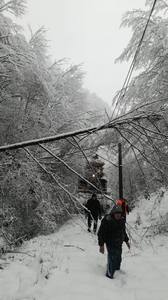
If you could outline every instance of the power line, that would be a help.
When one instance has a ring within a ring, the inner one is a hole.
[[[128,72],[125,80],[121,90],[120,90],[117,101],[116,102],[115,107],[112,114],[111,119],[112,119],[119,103],[122,98],[123,101],[124,96],[125,96],[132,73],[135,66],[140,49],[141,46],[146,32],[148,26],[153,12],[154,11],[157,0],[154,0],[148,19],[142,34],[141,38],[139,42],[134,56]],[[118,114],[118,111],[117,112]]]

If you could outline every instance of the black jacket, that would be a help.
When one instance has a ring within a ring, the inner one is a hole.
[[[95,218],[101,217],[101,208],[99,200],[95,199],[92,199],[92,198],[88,200],[85,206],[90,212],[94,219]]]
[[[125,221],[123,218],[119,220],[115,220],[114,216],[110,214],[109,214],[104,217],[99,228],[98,235],[98,240],[99,246],[103,246],[105,242],[107,246],[117,247],[121,247],[123,242],[127,242],[129,239],[126,233],[125,228]]]

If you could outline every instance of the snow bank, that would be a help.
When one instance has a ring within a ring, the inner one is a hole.
[[[149,199],[142,198],[138,199],[138,202],[136,207],[133,211],[133,212],[128,218],[128,222],[130,222],[139,232],[141,231],[143,232],[141,233],[147,237],[152,236],[156,234],[163,233],[167,233],[168,231],[168,192],[167,190],[162,188],[155,193],[151,194]]]

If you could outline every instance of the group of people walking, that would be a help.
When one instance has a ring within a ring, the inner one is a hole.
[[[105,253],[105,245],[107,250],[107,265],[106,276],[112,279],[116,270],[120,270],[122,257],[122,245],[124,241],[130,250],[129,238],[126,232],[125,226],[126,220],[126,216],[129,212],[129,208],[127,203],[125,199],[120,199],[115,202],[112,208],[109,213],[105,214],[101,221],[102,214],[101,211],[101,206],[99,201],[97,198],[96,194],[93,194],[91,198],[89,199],[85,205],[88,223],[88,231],[91,232],[92,221],[93,223],[93,231],[95,234],[97,230],[98,218],[101,222],[98,232],[98,238],[99,252],[103,254]]]

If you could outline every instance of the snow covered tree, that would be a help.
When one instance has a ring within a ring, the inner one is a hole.
[[[98,123],[95,110],[95,101],[99,103],[99,111],[104,110],[101,101],[82,87],[83,73],[80,66],[67,64],[64,60],[52,64],[47,54],[47,43],[44,28],[40,28],[36,33],[31,32],[31,37],[28,42],[23,34],[22,29],[10,18],[10,14],[20,16],[26,11],[26,1],[15,0],[11,1],[0,1],[0,116],[0,145],[36,138],[65,131]],[[76,209],[69,195],[63,191],[64,185],[71,192],[75,192],[75,183],[79,179],[74,176],[60,163],[54,161],[56,167],[55,171],[47,168],[48,172],[52,171],[61,182],[63,188],[58,187],[49,174],[44,174],[40,167],[30,160],[23,151],[14,151],[0,155],[2,164],[0,172],[0,206],[2,210],[0,217],[0,228],[4,227],[11,243],[23,236],[34,236],[38,231],[45,232],[52,231],[58,223],[62,223],[68,215]],[[80,173],[85,159],[81,155],[75,156],[74,141],[67,140],[50,146],[49,148],[54,151]],[[33,147],[31,151],[44,165],[46,153],[37,147]],[[91,140],[84,143],[85,148],[90,146]],[[75,148],[80,152],[77,143]]]
[[[134,78],[130,84],[125,96],[125,103],[131,103],[131,105],[139,104],[149,102],[162,97],[167,98],[167,75],[168,67],[167,63],[168,53],[167,47],[168,41],[167,33],[168,25],[167,17],[164,15],[167,11],[167,5],[165,1],[158,1],[158,4],[155,9],[155,12],[151,18],[148,26],[136,60],[135,69],[139,70],[138,71],[138,75]],[[123,18],[122,26],[126,26],[131,27],[132,31],[132,36],[127,46],[123,52],[120,56],[116,61],[127,61],[131,59],[134,55],[141,37],[149,15],[149,10],[144,11],[140,10],[136,10],[127,12]],[[152,1],[146,1],[149,8]]]
[[[24,14],[26,9],[26,2],[28,1],[24,0],[7,0],[9,1],[4,0],[0,0],[0,13],[4,12],[8,12],[16,16],[20,16]]]
[[[168,124],[167,115],[168,83],[167,79],[168,69],[168,41],[167,32],[168,28],[167,13],[168,6],[167,1],[157,1],[155,9],[150,20],[137,56],[135,64],[136,75],[131,81],[124,92],[124,98],[120,97],[118,104],[120,115],[132,110],[136,113],[142,111],[145,113],[154,112],[162,112],[163,118],[159,121],[150,120],[128,126],[123,127],[122,137],[125,142],[128,149],[133,149],[133,154],[140,174],[142,170],[145,172],[141,174],[142,179],[146,173],[149,182],[152,180],[154,184],[150,185],[154,189],[163,184],[167,184],[167,179],[168,169],[165,160],[167,160],[167,148],[168,146],[166,138]],[[140,40],[149,16],[150,11],[153,1],[146,1],[147,10],[134,10],[126,13],[122,22],[122,26],[129,26],[132,30],[132,35],[128,44],[122,53],[116,61],[127,61],[133,58],[137,49]],[[139,184],[139,190],[143,186],[145,191],[145,184],[140,179]],[[138,107],[142,107],[138,110],[133,109]]]

